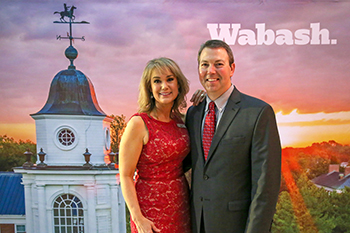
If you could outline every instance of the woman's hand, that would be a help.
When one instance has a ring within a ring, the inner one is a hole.
[[[190,100],[191,103],[192,101],[193,106],[196,106],[204,100],[206,96],[206,92],[203,90],[197,89],[199,90],[196,90],[194,94],[192,96]]]
[[[134,220],[134,222],[136,225],[138,232],[139,233],[147,233],[160,232],[160,229],[156,228],[156,227],[153,222],[146,218],[142,216],[143,217],[139,220]]]

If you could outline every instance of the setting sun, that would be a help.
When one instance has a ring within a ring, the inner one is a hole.
[[[303,114],[299,113],[297,108],[290,113],[285,115],[279,112],[276,115],[279,131],[281,137],[282,147],[301,147],[308,146],[315,142],[334,140],[339,143],[346,144],[350,144],[350,112],[323,113],[325,112]]]

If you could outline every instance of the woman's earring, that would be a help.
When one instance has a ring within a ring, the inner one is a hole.
[[[151,99],[155,98],[154,97],[152,93],[151,94]]]

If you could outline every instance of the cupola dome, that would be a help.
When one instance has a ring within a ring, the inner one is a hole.
[[[103,116],[106,116],[98,104],[93,85],[89,78],[84,75],[81,71],[74,69],[67,69],[59,72],[54,78],[51,84],[49,95],[48,99],[44,107],[38,112],[31,115],[50,114],[75,115]]]

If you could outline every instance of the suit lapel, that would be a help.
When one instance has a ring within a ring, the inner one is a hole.
[[[217,128],[212,141],[207,160],[206,159],[206,164],[208,163],[216,150],[219,143],[233,120],[238,112],[240,107],[239,103],[240,101],[240,95],[239,91],[235,88],[229,98],[223,114],[220,121],[219,125]]]
[[[204,101],[200,104],[199,104],[193,116],[193,127],[195,134],[194,139],[195,137],[195,143],[197,146],[197,153],[199,158],[198,158],[204,165],[204,155],[202,145],[202,121],[204,116],[204,112],[206,104],[206,101]]]

